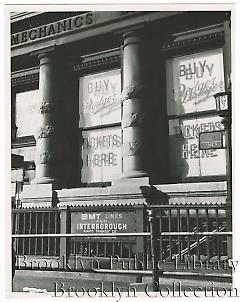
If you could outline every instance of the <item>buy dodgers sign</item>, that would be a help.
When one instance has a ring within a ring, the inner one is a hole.
[[[121,87],[121,74],[119,69],[113,70],[96,74],[88,75],[80,79],[80,99],[79,103],[80,113],[80,127],[87,127],[119,122],[121,121],[121,103],[120,99]]]
[[[168,113],[169,115],[173,115],[210,110],[215,110],[216,108],[214,94],[224,91],[224,77],[223,58],[222,49],[213,50],[179,57],[167,61],[167,81]]]

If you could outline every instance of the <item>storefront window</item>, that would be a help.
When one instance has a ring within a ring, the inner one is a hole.
[[[121,120],[121,104],[120,100],[121,86],[121,73],[119,69],[109,71],[85,76],[80,79],[80,101],[79,105],[80,111],[80,120],[79,125],[82,130],[83,141],[82,148],[82,163],[81,180],[83,183],[106,182],[110,181],[117,177],[121,174],[122,169],[121,150],[122,140],[120,124]]]
[[[169,122],[169,144],[170,152],[171,172],[172,176],[178,179],[182,179],[192,177],[226,175],[226,161],[224,149],[214,150],[199,150],[199,145],[198,141],[200,132],[206,132],[220,130],[224,128],[221,122],[221,118],[216,114],[216,110],[215,100],[213,95],[218,92],[224,91],[224,74],[222,49],[216,49],[170,59],[167,62],[167,106]]]

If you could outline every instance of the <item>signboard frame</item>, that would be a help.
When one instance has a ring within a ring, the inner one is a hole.
[[[224,130],[220,130],[218,131],[212,131],[200,132],[199,135],[199,150],[203,150],[218,149],[226,149],[226,146],[224,144],[224,135],[225,131]],[[214,146],[214,145],[210,147],[204,147],[203,148],[202,143],[209,143],[210,145],[210,142],[203,142],[201,141],[201,137],[208,135],[215,134],[219,133],[220,135],[220,141],[217,142],[220,142],[220,146]]]
[[[137,214],[136,209],[123,209],[107,208],[103,207],[96,209],[92,209],[91,207],[78,211],[71,211],[71,233],[88,234],[95,234],[96,238],[103,234],[109,234],[111,237],[115,233],[129,233],[137,231]],[[126,228],[116,229],[111,229],[109,225],[115,224],[126,224]],[[79,224],[88,224],[80,229],[74,225]],[[100,228],[96,228],[96,224],[98,224]],[[102,224],[103,228],[100,227],[100,224]],[[94,224],[94,228],[92,228],[92,224]],[[107,223],[108,229],[105,228],[106,226]],[[111,217],[112,214],[115,218]],[[82,218],[84,214],[84,219]]]

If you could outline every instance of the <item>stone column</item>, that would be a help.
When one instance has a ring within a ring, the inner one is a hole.
[[[39,129],[35,135],[36,143],[36,178],[31,182],[35,184],[52,183],[56,182],[55,166],[56,146],[56,126],[54,122],[54,61],[53,52],[47,52],[39,55],[38,57],[40,62],[39,83],[40,96],[41,100],[40,113],[41,125]]]
[[[146,91],[144,69],[144,60],[143,45],[141,37],[137,32],[131,31],[123,35],[124,42],[123,47],[123,89],[122,93],[123,109],[122,121],[123,137],[123,177],[143,177],[148,176],[147,170],[146,145],[144,134],[145,129],[144,129],[143,124],[145,121],[145,111]]]

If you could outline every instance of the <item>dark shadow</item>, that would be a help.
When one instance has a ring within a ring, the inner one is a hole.
[[[169,196],[165,193],[159,190],[155,187],[151,185],[149,186],[140,186],[141,191],[143,196],[145,197],[147,202],[149,205],[160,204],[169,204]]]

